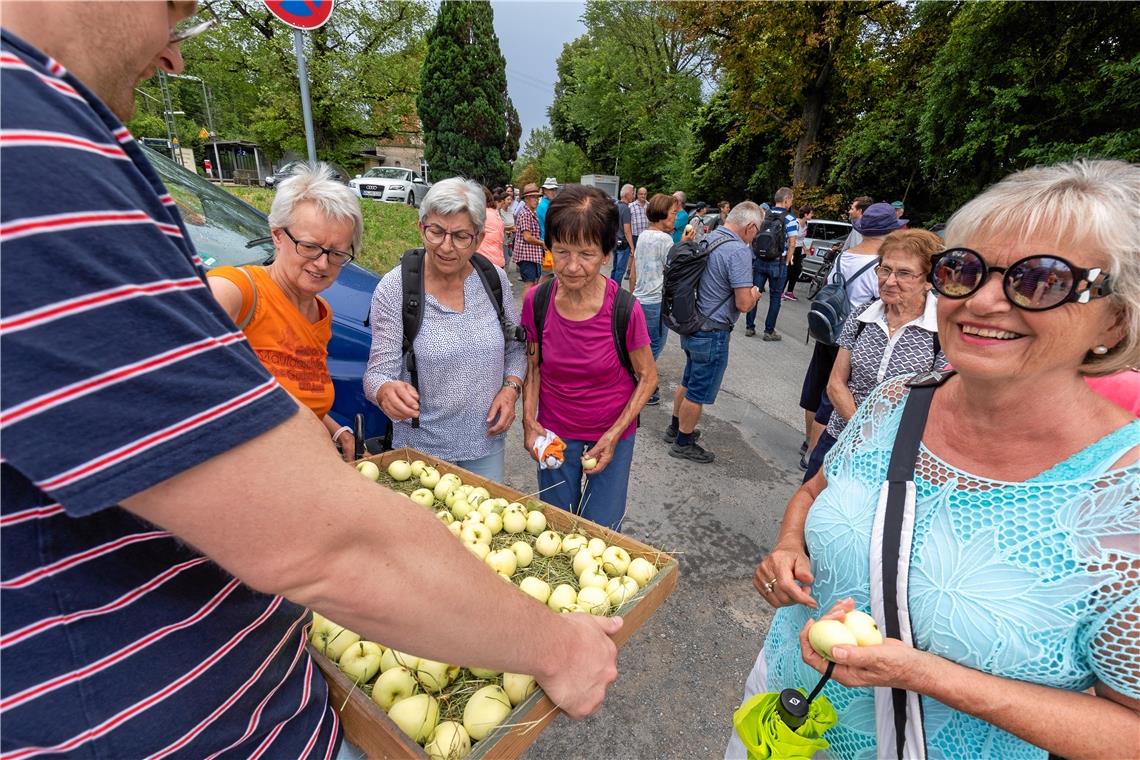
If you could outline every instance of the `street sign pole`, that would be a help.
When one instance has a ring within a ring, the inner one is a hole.
[[[316,162],[316,152],[307,71],[303,48],[303,34],[301,30],[293,29],[294,43],[301,97],[308,158],[309,162]]]
[[[311,31],[319,28],[329,20],[336,0],[263,0],[266,7],[274,16],[294,29],[294,45],[298,74],[308,157],[309,162],[317,161],[307,69],[304,56],[302,31]]]

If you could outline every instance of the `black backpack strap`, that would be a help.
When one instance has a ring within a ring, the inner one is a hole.
[[[611,317],[611,329],[619,360],[636,385],[638,377],[633,367],[629,352],[626,338],[635,300],[631,293],[623,289],[619,286],[616,295]]]
[[[496,311],[500,325],[504,327],[504,335],[506,332],[506,317],[504,304],[502,284],[497,272],[495,265],[481,254],[476,253],[471,257],[471,262],[477,273]]]
[[[547,313],[555,280],[553,278],[536,287],[535,296],[533,302],[533,315],[536,333],[532,338],[537,347],[538,366],[542,365],[542,337]]]
[[[866,272],[873,267],[878,265],[878,258],[868,263],[857,271],[850,279],[844,283],[848,286],[853,283]]]
[[[937,365],[937,357],[941,350],[941,346],[939,336],[937,332],[932,333],[932,355],[931,370],[933,371]]]
[[[421,248],[407,250],[401,258],[402,312],[403,333],[402,340],[402,352],[411,384],[419,394],[418,373],[413,345],[423,320],[424,306],[424,265],[425,251]],[[412,418],[412,428],[419,428],[419,418]]]
[[[872,553],[879,552],[879,561],[873,556],[871,560],[872,591],[872,609],[882,621],[884,635],[915,647],[909,608],[909,577],[913,535],[916,516],[916,487],[913,481],[922,438],[934,393],[954,372],[918,374],[908,382],[909,392],[894,442],[872,534]],[[923,723],[923,707],[920,695],[901,689],[892,689],[876,698],[876,713],[885,710],[889,713],[891,735],[879,738],[882,754],[904,758],[927,758],[926,741]]]

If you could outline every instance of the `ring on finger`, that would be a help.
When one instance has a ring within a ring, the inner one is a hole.
[[[774,578],[765,583],[764,586],[766,593],[770,594],[773,593],[775,587],[776,579]]]

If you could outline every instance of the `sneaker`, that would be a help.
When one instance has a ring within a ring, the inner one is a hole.
[[[795,300],[793,295],[789,294],[791,293],[785,292],[781,295],[781,299],[785,301],[790,300]]]
[[[808,447],[809,443],[806,438],[802,443],[799,452],[801,456],[806,455],[808,451]]]
[[[755,328],[749,327],[747,327],[745,333],[746,337],[754,337],[756,333]]]
[[[674,443],[676,439],[678,431],[675,427],[669,426],[666,431],[663,437],[664,441],[668,443]],[[694,429],[692,436],[692,440],[695,444],[700,439],[701,435],[701,431],[698,429]]]
[[[808,468],[808,463],[806,460],[806,453],[800,455],[799,462],[799,466],[801,470],[806,471]]]
[[[782,336],[774,331],[770,332],[765,332],[762,337],[762,341],[778,341],[782,340]]]
[[[710,463],[714,461],[715,455],[711,452],[703,448],[694,442],[684,447],[679,446],[675,443],[672,445],[669,452],[670,456],[681,459],[686,459],[698,463]]]
[[[646,403],[647,406],[655,406],[659,405],[660,401],[660,394],[656,392],[650,396]]]

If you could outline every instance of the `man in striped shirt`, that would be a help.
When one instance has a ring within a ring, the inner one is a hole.
[[[260,365],[243,336],[211,297],[200,265],[172,199],[121,122],[133,112],[135,85],[158,68],[181,71],[178,22],[194,10],[193,2],[17,3],[0,4],[4,26],[0,50],[0,424],[0,758],[15,760],[56,753],[100,757],[334,757],[342,735],[324,683],[304,647],[311,607],[370,638],[438,660],[534,674],[555,700],[577,717],[595,710],[616,673],[612,634],[621,622],[554,613],[509,588],[459,545],[429,512],[369,482],[339,461],[325,434]]]

